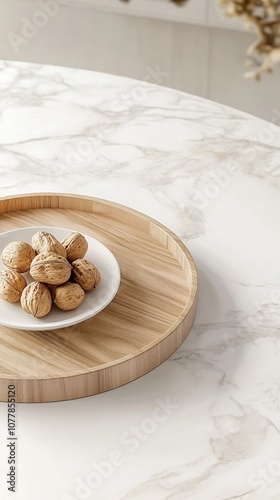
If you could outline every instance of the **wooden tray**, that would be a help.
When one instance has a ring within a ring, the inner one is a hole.
[[[21,227],[43,225],[58,226],[76,230],[97,238],[113,252],[119,263],[122,275],[120,288],[114,300],[96,316],[80,324],[59,330],[43,332],[18,330],[0,326],[0,401],[7,401],[8,384],[16,384],[16,402],[45,402],[74,399],[100,393],[127,383],[147,373],[168,358],[185,339],[194,321],[196,307],[197,285],[197,275],[194,261],[184,244],[169,230],[154,220],[138,212],[123,206],[103,200],[79,196],[55,194],[36,194],[0,199],[0,232]]]

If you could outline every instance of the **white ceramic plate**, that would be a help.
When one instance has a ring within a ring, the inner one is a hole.
[[[100,284],[90,292],[86,292],[86,296],[83,302],[78,308],[71,311],[61,311],[54,304],[50,313],[46,316],[40,319],[36,318],[22,310],[20,303],[9,303],[0,299],[0,324],[17,329],[28,330],[52,330],[67,327],[81,322],[95,315],[103,309],[111,302],[118,290],[120,283],[120,269],[117,260],[109,249],[96,239],[84,234],[88,243],[88,249],[85,258],[93,263],[100,270],[101,276]],[[0,234],[0,255],[6,245],[14,241],[24,241],[31,244],[32,236],[39,231],[46,231],[51,232],[60,242],[68,233],[76,231],[69,229],[54,227],[38,226],[17,229]],[[28,283],[34,281],[28,272],[23,274]],[[0,260],[0,270],[7,269]]]

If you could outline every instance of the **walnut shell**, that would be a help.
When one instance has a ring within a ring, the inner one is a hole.
[[[39,318],[46,316],[50,312],[52,305],[52,301],[51,292],[45,284],[38,282],[32,282],[24,289],[21,298],[21,305],[24,310],[28,313],[33,315],[34,317]]]
[[[67,282],[70,277],[71,273],[71,266],[67,259],[63,257],[52,252],[47,252],[38,254],[33,260],[31,264],[30,271],[31,276],[37,281],[53,285],[59,285],[63,283]]]
[[[32,238],[32,245],[37,254],[41,253],[52,252],[62,256],[66,258],[67,255],[66,250],[62,245],[51,233],[43,231],[38,231]]]
[[[79,233],[75,232],[69,234],[63,239],[61,243],[64,248],[66,249],[67,255],[67,259],[71,262],[77,259],[82,259],[85,255],[87,251],[88,247],[88,244],[84,236]]]
[[[65,311],[72,310],[78,307],[83,301],[85,297],[85,293],[79,284],[69,282],[62,285],[56,287],[53,292],[53,296],[54,302],[57,306],[59,308]]]
[[[8,267],[20,273],[25,273],[30,269],[30,265],[32,260],[36,254],[32,246],[28,243],[19,241],[15,241],[10,243],[3,249],[1,257],[2,262]]]
[[[13,303],[18,302],[21,297],[23,289],[28,285],[24,277],[16,271],[9,269],[0,271],[0,298],[8,302]]]
[[[90,262],[85,259],[76,259],[72,264],[72,280],[77,283],[82,287],[84,291],[90,291],[99,284],[101,278],[99,270]]]

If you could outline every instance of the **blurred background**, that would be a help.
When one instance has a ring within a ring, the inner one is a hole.
[[[169,0],[133,0],[129,2],[118,0],[0,0],[1,13],[0,20],[0,58],[75,67],[111,73],[143,80],[150,71],[157,71],[157,77],[153,78],[153,82],[208,98],[213,100],[253,114],[269,121],[278,114],[280,124],[280,64],[276,65],[272,73],[265,73],[259,81],[253,78],[244,78],[244,63],[248,46],[256,39],[256,33],[245,31],[243,18],[227,18],[215,0],[189,0],[182,5],[178,5]]]

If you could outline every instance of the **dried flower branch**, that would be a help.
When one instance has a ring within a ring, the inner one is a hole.
[[[248,68],[252,68],[250,72],[245,73],[245,77],[253,77],[260,79],[261,74],[265,72],[271,72],[275,63],[280,62],[280,0],[219,0],[220,5],[226,15],[230,17],[243,16],[245,19],[245,26],[249,28],[253,26],[259,36],[255,42],[248,48],[247,53],[249,57],[245,64]],[[169,0],[178,5],[184,4],[187,0]],[[130,0],[121,0],[127,2]]]
[[[246,77],[254,77],[258,80],[263,72],[271,72],[275,63],[280,62],[280,0],[219,0],[220,4],[226,15],[230,17],[242,16],[245,17],[246,27],[254,26],[259,37],[247,50],[248,59],[245,64],[253,69],[245,74]]]

